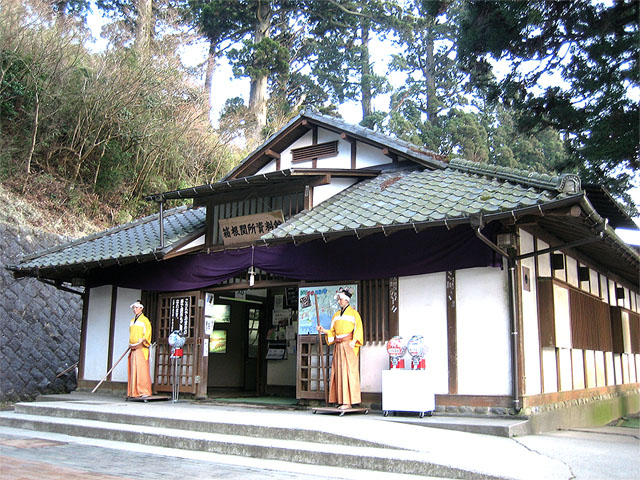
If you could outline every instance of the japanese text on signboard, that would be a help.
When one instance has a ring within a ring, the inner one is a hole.
[[[257,240],[263,235],[276,228],[284,222],[283,214],[281,210],[258,214],[236,217],[228,219],[220,219],[219,223],[223,239],[224,245],[231,245],[247,243]]]

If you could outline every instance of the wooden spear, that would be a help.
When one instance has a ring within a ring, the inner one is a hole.
[[[318,350],[320,358],[321,364],[321,369],[323,376],[324,389],[325,397],[325,403],[327,407],[329,403],[328,398],[328,391],[327,384],[329,381],[327,372],[325,364],[325,360],[323,352],[323,347],[322,334],[318,329]],[[318,328],[320,325],[320,319],[319,312],[318,299],[317,295],[314,290],[313,294],[315,299],[315,304],[317,324]]]
[[[130,350],[129,346],[121,356],[106,374],[102,380],[98,383],[92,391],[91,393],[94,393],[107,378],[128,352]]]

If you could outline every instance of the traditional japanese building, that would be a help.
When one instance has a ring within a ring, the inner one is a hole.
[[[287,395],[303,401],[324,400],[323,372],[315,330],[316,316],[325,321],[334,311],[330,300],[339,286],[352,285],[356,291],[354,301],[365,325],[365,342],[360,356],[363,402],[379,406],[383,395],[381,373],[389,368],[386,341],[399,334],[406,340],[415,335],[424,336],[428,388],[435,393],[436,412],[528,415],[537,418],[541,429],[564,425],[603,423],[640,408],[640,254],[616,235],[615,227],[638,228],[606,191],[598,185],[583,185],[576,175],[549,176],[455,159],[448,161],[431,151],[308,111],[293,119],[218,183],[149,196],[158,206],[159,213],[22,259],[11,268],[16,277],[30,276],[83,294],[84,307],[78,387],[92,389],[105,375],[127,346],[130,304],[140,298],[154,326],[155,352],[153,363],[155,392],[172,391],[172,362],[167,337],[175,330],[186,338],[180,369],[180,392],[202,398],[219,389],[253,391],[257,395]],[[124,361],[107,377],[106,388],[126,390],[126,366]],[[173,200],[190,200],[189,207],[167,208]],[[311,291],[318,296],[318,310],[308,301]]]

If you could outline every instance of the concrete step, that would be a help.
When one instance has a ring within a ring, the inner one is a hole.
[[[487,474],[469,471],[449,465],[436,463],[424,452],[377,446],[357,446],[278,438],[273,431],[266,437],[249,436],[236,433],[219,433],[181,428],[186,425],[177,425],[173,427],[147,425],[138,418],[133,418],[134,423],[126,423],[124,416],[120,417],[121,422],[115,422],[92,419],[44,415],[45,410],[37,410],[37,414],[12,411],[0,412],[0,426],[63,434],[72,436],[132,443],[156,447],[163,447],[265,459],[316,465],[448,478],[487,479],[504,478]],[[24,404],[20,404],[20,410],[28,410]]]
[[[204,432],[247,437],[298,441],[325,444],[386,448],[384,444],[335,434],[330,432],[298,428],[294,426],[279,426],[232,422],[222,422],[204,418],[194,419],[179,417],[173,418],[169,415],[161,416],[152,416],[124,413],[116,413],[100,410],[90,410],[80,407],[76,408],[60,405],[48,405],[44,403],[18,403],[15,407],[15,412],[20,414],[83,420],[93,420],[118,424],[187,430],[195,432]]]

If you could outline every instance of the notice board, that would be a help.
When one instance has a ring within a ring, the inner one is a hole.
[[[357,309],[357,285],[353,284],[343,284],[339,285],[334,285],[302,287],[298,289],[298,334],[302,335],[317,334],[316,297],[318,304],[318,311],[320,318],[320,323],[324,328],[329,329],[331,325],[331,320],[335,312],[339,310],[339,306],[335,296],[340,288],[349,287],[354,293],[350,300],[350,304]]]

